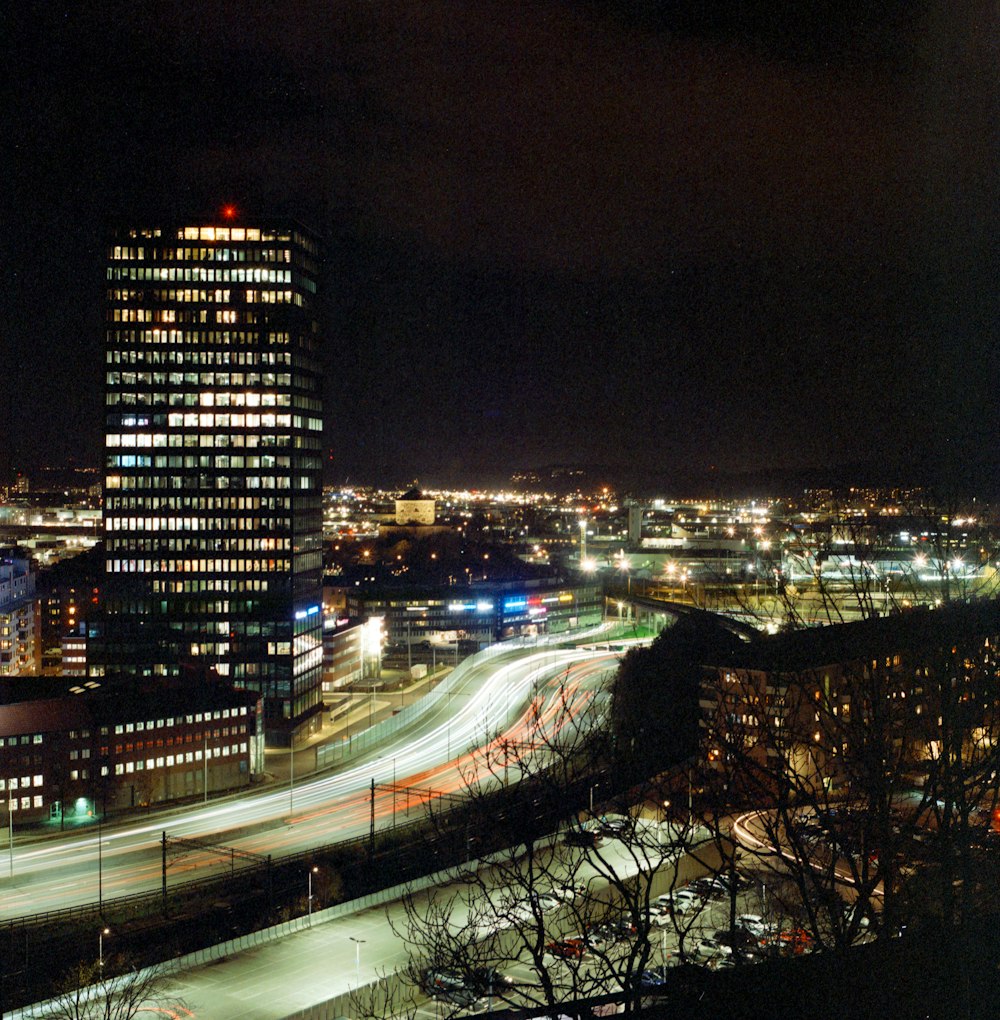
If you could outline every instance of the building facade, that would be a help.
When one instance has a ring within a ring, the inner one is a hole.
[[[563,583],[558,580],[532,580],[483,582],[465,588],[445,587],[415,590],[408,588],[346,591],[348,617],[364,620],[380,619],[385,642],[390,651],[443,643],[467,642],[481,647],[506,638],[553,634],[601,622],[603,607],[603,594],[600,585]]]
[[[365,626],[358,621],[354,621],[333,615],[326,617],[324,629],[324,654],[323,689],[324,693],[331,693],[337,689],[362,679],[365,675]]]
[[[10,551],[0,551],[0,676],[15,675],[37,672],[36,650],[36,624],[35,575],[28,560]]]
[[[435,523],[435,500],[424,496],[419,489],[414,488],[399,496],[395,501],[395,523],[402,526],[409,525],[419,525],[430,526]]]
[[[705,756],[710,763],[747,755],[774,775],[777,763],[808,779],[812,772],[832,791],[847,789],[857,764],[878,747],[884,767],[891,761],[919,777],[948,748],[962,747],[966,762],[981,760],[996,743],[1000,724],[1000,600],[948,604],[938,609],[916,608],[897,615],[759,637],[719,664],[703,664],[700,700]]]
[[[101,626],[89,649],[89,674],[130,681],[177,675],[183,666],[212,667],[225,681],[263,696],[267,741],[281,745],[318,725],[321,713],[322,635],[321,541],[322,391],[316,299],[320,252],[317,240],[298,225],[288,222],[253,225],[171,225],[118,229],[109,245],[107,270],[104,525],[106,584]]]
[[[93,680],[74,682],[49,679],[0,687],[0,805],[14,813],[14,823],[79,820],[142,806],[245,787],[263,767],[263,742],[256,696],[220,683],[170,681],[138,689],[125,697]]]

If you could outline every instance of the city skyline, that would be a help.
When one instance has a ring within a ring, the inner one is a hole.
[[[207,9],[181,3],[150,9],[34,10],[11,18],[18,74],[13,87],[9,229],[0,243],[12,283],[1,305],[9,363],[0,397],[0,472],[75,460],[96,465],[100,448],[101,378],[90,369],[101,343],[99,280],[109,218],[151,219],[166,211],[213,216],[223,202],[236,203],[245,217],[291,212],[329,238],[327,403],[342,410],[326,430],[327,476],[350,480],[492,478],[551,463],[625,464],[635,472],[701,475],[878,464],[890,475],[947,469],[967,487],[990,487],[996,468],[994,233],[997,200],[990,126],[996,104],[984,4],[953,12],[942,5],[776,14],[752,5],[738,17],[718,7],[595,4],[542,10],[392,5],[284,5],[265,19],[224,3]]]

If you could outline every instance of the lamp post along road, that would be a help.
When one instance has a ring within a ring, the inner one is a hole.
[[[294,812],[294,733],[291,734],[290,741],[290,775],[289,798],[289,808],[290,812]]]
[[[308,886],[307,909],[309,924],[311,925],[312,908],[313,898],[313,892],[312,888],[313,882],[313,875],[317,873],[319,869],[317,866],[313,866],[308,873]]]
[[[349,936],[350,941],[354,942],[356,947],[356,990],[361,988],[360,971],[360,946],[367,941],[353,936]]]
[[[7,784],[8,792],[8,815],[9,837],[9,876],[13,879],[14,871],[14,860],[13,847],[14,843],[13,826],[13,820],[14,800],[11,795],[11,782],[9,779]]]

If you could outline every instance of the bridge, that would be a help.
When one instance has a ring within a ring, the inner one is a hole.
[[[635,610],[637,621],[657,632],[668,625],[668,617],[674,618],[702,616],[711,617],[721,626],[747,642],[760,635],[758,629],[722,610],[722,599],[717,600],[719,611],[707,609],[707,592],[704,586],[682,586],[649,580],[629,578],[625,584],[615,585],[605,588],[605,599],[621,609],[627,606]]]

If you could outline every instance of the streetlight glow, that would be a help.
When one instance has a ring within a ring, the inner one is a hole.
[[[313,884],[313,875],[318,873],[319,869],[318,866],[313,866],[308,873],[308,886],[307,909],[307,913],[309,924],[311,925],[313,894],[312,886]]]

